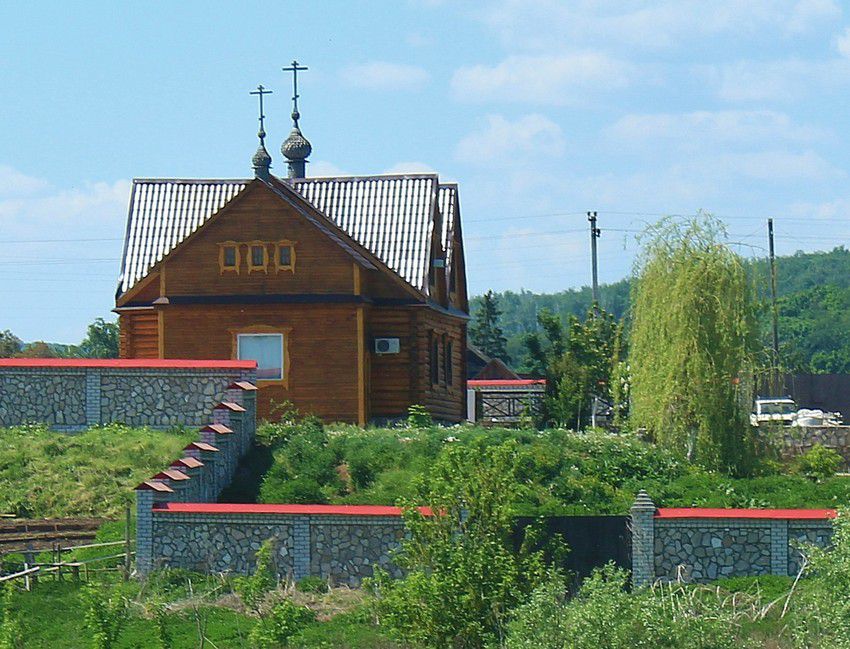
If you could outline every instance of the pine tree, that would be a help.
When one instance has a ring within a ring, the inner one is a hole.
[[[498,303],[498,299],[491,289],[482,298],[481,308],[476,313],[469,333],[474,345],[487,355],[493,358],[498,358],[507,363],[511,362],[506,350],[507,340],[499,324],[501,313]]]

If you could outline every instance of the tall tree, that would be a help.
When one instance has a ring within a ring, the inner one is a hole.
[[[15,356],[23,349],[23,342],[9,330],[4,331],[0,331],[0,358],[7,358]]]
[[[753,372],[759,347],[754,292],[742,259],[727,246],[725,227],[715,217],[701,213],[686,221],[666,218],[647,229],[642,238],[642,251],[635,262],[630,349],[631,385],[631,421],[635,427],[644,427],[657,442],[684,451],[691,460],[738,475],[751,469],[753,446],[748,414],[751,407]]]
[[[526,365],[539,376],[547,376],[546,423],[551,424],[581,427],[582,422],[588,421],[594,396],[610,398],[610,383],[614,364],[621,360],[619,355],[615,357],[619,328],[612,315],[601,309],[590,308],[583,321],[574,316],[570,316],[566,327],[559,316],[545,309],[538,314],[538,323],[544,334],[533,333],[526,335],[525,343],[528,354]]]
[[[75,350],[76,355],[86,358],[117,358],[119,354],[119,327],[117,323],[107,322],[102,318],[96,318],[94,322],[89,325],[86,337]]]
[[[501,312],[496,294],[490,289],[482,298],[482,303],[470,327],[470,336],[474,345],[490,357],[502,359],[506,363],[510,361],[506,348],[507,342],[500,325]]]

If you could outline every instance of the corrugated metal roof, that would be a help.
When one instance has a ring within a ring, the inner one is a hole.
[[[446,268],[447,276],[451,272],[454,230],[458,205],[457,196],[458,190],[456,184],[445,184],[439,186],[439,206],[442,217],[442,227],[441,240],[443,248],[446,254]]]
[[[247,186],[248,180],[157,180],[135,179],[132,187],[119,286],[119,293],[124,293],[147,275],[151,268],[177,245]]]
[[[457,192],[456,185],[440,185],[436,174],[357,177],[309,178],[286,181],[312,205],[352,238],[415,288],[427,294],[431,237],[436,223],[440,224],[443,247],[451,243]],[[152,267],[246,187],[250,180],[176,180],[136,179],[132,188],[119,289],[123,294],[149,273]],[[312,215],[301,212],[369,269],[375,267],[337,233]],[[292,202],[292,197],[272,182],[266,184],[283,199]],[[440,222],[440,213],[447,214]]]
[[[310,178],[291,181],[296,190],[341,228],[415,288],[427,293],[428,269],[431,237],[436,216],[436,202],[439,183],[436,174],[418,175],[354,177]]]

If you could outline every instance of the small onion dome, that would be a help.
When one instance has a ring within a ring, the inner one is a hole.
[[[255,169],[268,169],[271,164],[271,157],[264,145],[261,143],[252,158],[252,164]]]
[[[300,115],[296,109],[291,116],[293,120],[293,128],[289,135],[283,143],[281,147],[281,152],[288,160],[295,161],[305,160],[310,154],[312,150],[311,144],[303,135],[300,130],[298,123]]]

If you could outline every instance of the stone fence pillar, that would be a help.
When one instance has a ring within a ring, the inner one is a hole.
[[[153,569],[153,507],[156,502],[167,502],[173,494],[172,489],[162,482],[155,480],[149,480],[138,485],[135,490],[137,510],[136,535],[136,571],[143,576],[149,574]]]
[[[656,511],[656,507],[646,491],[640,490],[630,510],[631,518],[632,544],[632,584],[636,589],[651,584],[655,578],[654,533],[654,518]]]

